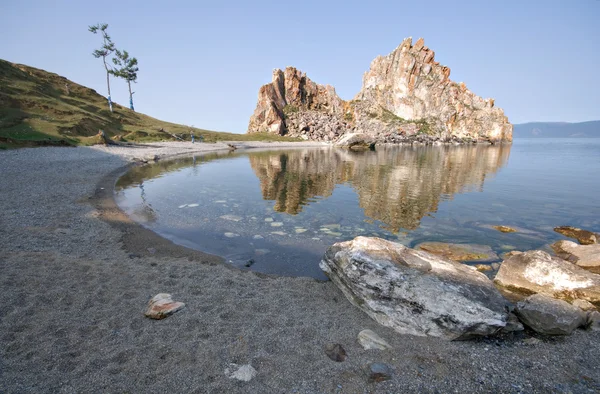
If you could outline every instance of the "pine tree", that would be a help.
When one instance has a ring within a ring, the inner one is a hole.
[[[125,50],[121,51],[117,49],[115,50],[116,56],[112,60],[113,62],[118,68],[110,72],[117,77],[122,78],[126,80],[128,84],[130,100],[130,109],[135,111],[133,103],[133,94],[136,92],[132,92],[131,87],[131,82],[136,83],[137,79],[137,72],[139,71],[137,58],[133,57],[130,58],[128,52]]]
[[[89,26],[88,30],[96,35],[99,31],[102,34],[103,44],[100,49],[94,50],[93,55],[96,58],[102,58],[105,70],[106,70],[106,75],[108,91],[108,102],[111,113],[113,110],[110,88],[110,83],[109,76],[112,70],[108,65],[106,59],[109,55],[115,51],[115,47],[110,37],[107,33],[108,24],[98,24],[93,26]]]

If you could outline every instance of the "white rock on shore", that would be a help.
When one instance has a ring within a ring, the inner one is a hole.
[[[534,250],[514,255],[503,261],[494,280],[496,284],[512,290],[528,293],[541,293],[555,298],[572,299],[582,299],[596,304],[600,304],[600,275],[595,274],[566,261],[552,256],[545,252],[538,250]]]
[[[360,308],[379,323],[392,328],[400,333],[421,336],[434,336],[449,340],[464,339],[475,336],[493,335],[506,325],[507,315],[506,302],[488,278],[483,274],[462,264],[378,238],[357,237],[351,241],[336,243],[328,249],[320,264],[322,269],[352,303]]]

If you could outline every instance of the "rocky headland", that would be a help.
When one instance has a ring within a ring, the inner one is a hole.
[[[450,79],[450,68],[434,60],[434,51],[425,46],[422,37],[413,44],[411,38],[406,38],[390,55],[377,57],[364,75],[362,88],[352,101],[341,100],[332,86],[316,84],[302,72],[293,67],[274,70],[272,82],[260,87],[257,106],[249,122],[248,133],[265,132],[321,141],[339,142],[342,136],[355,133],[360,141],[367,141],[367,145],[380,143],[439,143],[443,142],[466,143],[486,142],[490,143],[511,142],[513,128],[501,108],[496,107],[493,99],[483,99],[469,90],[464,83],[456,83]]]

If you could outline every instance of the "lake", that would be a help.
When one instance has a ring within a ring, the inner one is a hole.
[[[117,204],[135,221],[178,244],[222,256],[232,265],[265,273],[326,279],[318,266],[321,256],[331,244],[361,235],[382,237],[412,247],[422,242],[433,241],[489,245],[498,255],[511,250],[548,249],[549,244],[564,237],[552,230],[555,226],[569,225],[600,232],[600,139],[518,139],[512,145],[490,146],[406,146],[379,148],[375,151],[355,152],[332,148],[221,152],[163,161],[147,166],[136,167],[118,180],[115,191]],[[502,233],[492,228],[495,224],[517,227],[517,233]]]

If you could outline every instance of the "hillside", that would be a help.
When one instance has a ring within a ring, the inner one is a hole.
[[[600,120],[598,121],[592,121],[576,123],[558,122],[535,122],[520,124],[515,124],[513,134],[514,138],[600,138]]]
[[[108,109],[106,99],[94,90],[78,84],[56,74],[24,65],[16,64],[0,59],[0,139],[0,148],[45,145],[69,145],[92,144],[100,141],[96,135],[101,128],[108,136],[129,141],[148,141],[173,140],[172,134],[179,135],[185,139],[189,139],[190,127],[162,121],[115,104],[113,114]],[[217,132],[194,128],[195,134],[204,136],[206,142],[230,140],[291,140],[271,135],[249,135]]]

